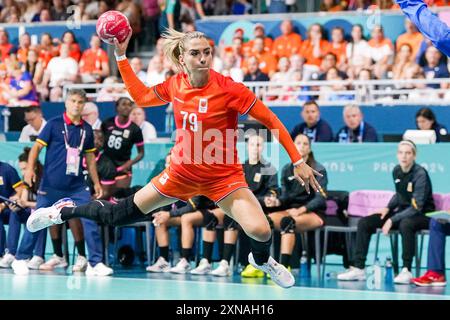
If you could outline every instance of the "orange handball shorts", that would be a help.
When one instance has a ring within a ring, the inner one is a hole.
[[[157,176],[152,179],[151,182],[154,188],[162,195],[168,198],[173,198],[185,201],[197,195],[204,195],[216,203],[222,200],[227,196],[238,189],[243,188],[249,188],[242,171],[234,172],[225,178],[216,179],[212,176],[210,181],[199,183],[185,178],[172,170],[168,167]]]

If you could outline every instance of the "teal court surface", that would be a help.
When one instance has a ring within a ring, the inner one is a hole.
[[[62,271],[46,273],[32,270],[28,276],[15,276],[11,270],[0,269],[0,300],[176,300],[350,300],[450,300],[450,289],[446,287],[440,288],[436,287],[422,288],[411,285],[387,285],[382,283],[381,288],[376,289],[366,282],[341,282],[334,279],[325,279],[319,283],[314,273],[311,278],[302,279],[298,275],[298,270],[293,270],[296,280],[296,285],[288,290],[280,288],[265,278],[255,279],[242,279],[238,274],[228,278],[218,278],[211,276],[204,276],[161,274],[150,274],[146,272],[144,267],[134,267],[130,269],[115,268],[115,274],[111,277],[87,277],[83,275],[74,275]],[[328,268],[332,271],[333,267]]]

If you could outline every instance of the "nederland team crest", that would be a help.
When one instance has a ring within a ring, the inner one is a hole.
[[[198,112],[201,113],[205,113],[207,112],[208,104],[208,99],[206,98],[200,98],[199,103]]]

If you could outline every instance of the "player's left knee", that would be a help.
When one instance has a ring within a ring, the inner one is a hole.
[[[216,227],[218,223],[218,219],[217,218],[211,211],[207,210],[201,210],[201,212],[203,216],[203,227],[204,227],[209,231],[215,231]]]
[[[238,226],[238,223],[230,217],[227,215],[225,215],[224,218],[223,224],[225,232],[226,231],[230,231],[237,230]]]

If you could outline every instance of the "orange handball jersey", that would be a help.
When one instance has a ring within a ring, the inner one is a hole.
[[[287,151],[293,162],[299,161],[301,157],[292,141],[288,132],[276,116],[247,88],[243,84],[234,82],[231,78],[223,76],[213,70],[209,71],[210,79],[204,87],[194,88],[190,85],[187,74],[181,73],[173,76],[164,82],[148,89],[137,77],[126,59],[118,62],[120,72],[128,91],[139,106],[153,106],[164,105],[172,101],[176,126],[176,143],[172,150],[170,168],[176,173],[196,183],[205,183],[215,179],[225,178],[238,173],[242,173],[242,166],[238,158],[236,146],[237,138],[235,134],[238,120],[238,114],[245,114],[250,111],[251,115],[271,129],[279,129],[279,139]]]

